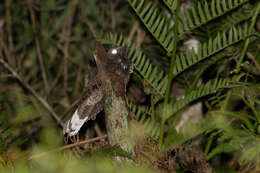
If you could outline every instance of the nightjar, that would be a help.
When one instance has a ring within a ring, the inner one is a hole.
[[[106,86],[104,81],[108,80],[112,83],[113,89],[116,92],[117,96],[122,97],[126,102],[126,87],[130,77],[130,75],[133,71],[133,66],[131,61],[127,57],[129,49],[124,47],[111,48],[107,53],[105,48],[97,42],[96,43],[94,51],[94,55],[97,66],[98,72],[86,75],[85,84],[85,89],[81,98],[79,102],[76,106],[76,108],[71,117],[67,122],[63,130],[63,133],[69,136],[73,136],[77,134],[85,122],[91,119],[94,120],[97,114],[104,109],[104,103],[105,97],[110,94],[106,94]]]

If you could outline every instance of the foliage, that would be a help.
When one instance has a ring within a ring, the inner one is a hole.
[[[151,172],[151,165],[157,169],[182,172],[187,170],[183,160],[178,163],[171,154],[177,148],[195,146],[204,152],[205,157],[213,166],[217,172],[252,172],[259,169],[260,147],[260,115],[259,84],[260,64],[259,15],[260,3],[255,0],[200,0],[192,2],[193,6],[185,9],[186,2],[182,2],[181,11],[177,13],[177,0],[147,0],[109,1],[105,0],[93,1],[69,1],[61,0],[29,1],[5,0],[0,6],[3,15],[0,19],[0,153],[1,172],[6,172],[11,169],[15,172],[69,172],[74,171],[109,172],[122,171]],[[106,133],[101,113],[95,122],[88,122],[79,135],[70,141],[74,152],[63,152],[63,137],[60,128],[72,111],[83,88],[84,74],[94,70],[93,46],[96,38],[108,47],[115,46],[125,46],[130,48],[128,56],[134,66],[134,72],[128,85],[129,106],[130,112],[143,127],[134,126],[136,138],[131,138],[137,146],[136,157],[132,166],[121,167],[113,164],[111,150],[119,156],[121,152],[114,152],[113,147],[106,148],[106,139],[78,146],[79,140],[87,140]],[[176,125],[182,121],[185,113],[197,102],[203,103],[203,116],[197,123],[187,122],[177,131]],[[170,98],[167,104],[162,103],[166,93],[167,85],[171,86]],[[198,40],[197,47],[187,48],[187,42],[190,38]],[[184,92],[180,98],[176,93],[175,83],[180,84]],[[176,23],[173,18],[178,14],[179,24],[177,30],[173,30]],[[173,74],[170,68],[172,57],[174,61]],[[174,34],[177,34],[177,46],[174,45]],[[143,130],[150,138],[143,139]],[[194,152],[190,158],[199,159]],[[163,141],[162,146],[158,146],[159,140]],[[172,75],[173,85],[168,79]],[[177,51],[174,57],[174,47]],[[134,93],[129,92],[133,87]],[[187,167],[192,163],[187,162]],[[79,159],[75,156],[83,156]],[[227,165],[232,165],[230,169]]]

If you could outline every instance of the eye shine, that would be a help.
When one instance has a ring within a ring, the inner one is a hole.
[[[113,49],[112,52],[112,54],[116,55],[117,54],[117,50],[115,49]]]

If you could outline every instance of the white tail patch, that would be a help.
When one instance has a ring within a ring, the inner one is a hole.
[[[97,61],[97,57],[94,53],[94,57],[95,61]]]
[[[80,115],[78,114],[78,110],[76,110],[73,115],[71,119],[67,122],[65,129],[64,134],[68,134],[68,136],[72,136],[76,135],[82,126],[88,119],[88,117],[83,118],[85,119],[80,119]]]

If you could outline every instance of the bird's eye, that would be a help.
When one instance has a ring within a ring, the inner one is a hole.
[[[116,53],[117,55],[117,50],[115,49],[113,49],[111,53],[115,55]]]

